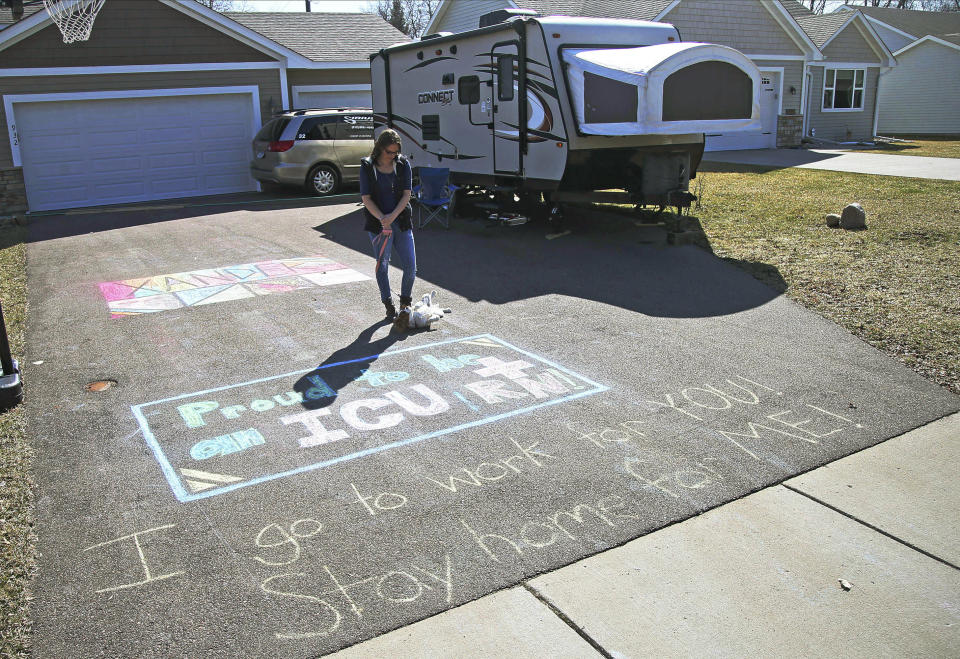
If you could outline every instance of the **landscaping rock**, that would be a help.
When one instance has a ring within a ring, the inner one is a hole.
[[[859,203],[851,203],[843,209],[840,221],[840,226],[845,230],[866,228],[866,214],[862,207]]]
[[[840,215],[831,213],[825,216],[826,224],[828,227],[835,228],[840,226],[841,217]]]

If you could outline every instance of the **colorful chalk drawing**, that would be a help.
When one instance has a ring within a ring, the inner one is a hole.
[[[416,346],[323,365],[319,367],[176,396],[132,406],[133,413],[177,500],[187,502],[330,466],[476,427],[602,392],[608,388],[551,361],[521,349],[489,334]]]
[[[306,288],[367,280],[371,278],[320,255],[267,261],[102,283],[99,286],[113,318],[150,313],[236,300],[277,293],[283,293]]]

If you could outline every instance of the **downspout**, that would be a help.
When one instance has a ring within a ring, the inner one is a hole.
[[[872,132],[872,137],[876,137],[878,133],[879,112],[880,106],[880,87],[885,73],[889,72],[890,67],[881,66],[879,70],[876,92],[874,102],[874,118]]]

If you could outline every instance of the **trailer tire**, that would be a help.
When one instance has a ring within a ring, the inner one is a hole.
[[[305,186],[307,191],[312,194],[318,196],[326,196],[334,194],[338,189],[340,185],[340,177],[338,171],[333,166],[325,164],[320,164],[311,169],[306,179]]]

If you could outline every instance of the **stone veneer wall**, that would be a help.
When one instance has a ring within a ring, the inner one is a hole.
[[[24,214],[28,209],[24,182],[21,168],[12,168],[4,169],[0,168],[0,216],[20,214]]]
[[[787,148],[800,146],[802,138],[803,115],[779,115],[777,127],[777,137],[776,144],[777,148]]]

